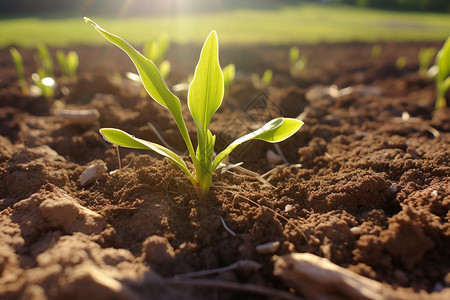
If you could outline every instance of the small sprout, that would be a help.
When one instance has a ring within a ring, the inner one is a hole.
[[[38,44],[37,49],[38,53],[36,57],[37,62],[39,63],[45,72],[46,77],[54,77],[53,65],[53,61],[49,51],[45,44]]]
[[[169,74],[171,69],[171,65],[169,61],[165,60],[159,65],[159,70],[163,78],[167,78]]]
[[[401,56],[397,58],[395,65],[397,69],[397,70],[401,71],[402,70],[406,67],[407,61],[406,57],[402,56]]]
[[[264,72],[264,73],[261,79],[261,81],[265,86],[269,85],[272,80],[273,76],[273,74],[272,70],[268,69]]]
[[[447,90],[450,88],[450,37],[448,37],[442,48],[438,52],[436,57],[435,64],[432,68],[434,70],[435,76],[434,74],[435,79],[437,92],[437,96],[435,104],[435,109],[439,109],[446,106],[446,98],[445,98]]]
[[[307,57],[305,56],[300,57],[300,52],[298,48],[294,46],[290,48],[289,57],[290,68],[289,70],[291,75],[295,77],[296,76],[298,76],[301,72],[301,71],[305,69],[307,62]]]
[[[62,75],[72,79],[76,77],[77,69],[78,69],[79,61],[77,53],[74,51],[70,51],[66,56],[65,54],[62,50],[58,50],[56,53],[56,57],[62,73]]]
[[[225,93],[226,95],[229,89],[229,88],[235,77],[235,65],[233,64],[229,64],[223,68],[224,84]]]
[[[424,48],[420,49],[418,56],[419,64],[419,73],[423,78],[427,77],[428,68],[429,68],[433,58],[435,55],[437,50],[433,47],[428,47],[430,48]]]
[[[45,77],[45,72],[41,70],[37,72],[39,73],[32,73],[31,77],[34,83],[34,86],[32,86],[32,93],[35,95],[43,96],[46,98],[52,98],[54,95],[54,91],[56,87],[56,81],[51,77]]]
[[[22,57],[21,55],[16,48],[10,48],[10,52],[17,72],[18,78],[19,83],[23,93],[26,95],[30,93],[29,92],[28,86],[26,81]]]
[[[162,32],[157,40],[149,40],[144,46],[143,52],[144,56],[155,64],[159,68],[160,72],[164,79],[166,79],[170,72],[170,62],[165,59],[168,49],[170,45],[170,40],[168,35],[166,32]]]
[[[221,105],[224,92],[224,82],[223,73],[218,60],[218,40],[216,32],[212,31],[207,38],[201,51],[200,58],[195,70],[194,77],[189,87],[188,96],[188,106],[196,126],[198,143],[196,152],[193,147],[182,113],[180,100],[169,89],[154,62],[146,58],[125,41],[119,37],[108,32],[86,17],[85,22],[90,24],[107,39],[127,53],[136,66],[145,88],[154,100],[169,110],[184,140],[194,167],[195,172],[191,172],[182,158],[169,149],[160,145],[137,138],[121,130],[113,128],[103,128],[99,131],[105,139],[113,144],[131,148],[152,150],[166,157],[184,172],[201,195],[208,194],[212,181],[212,173],[221,166],[222,161],[240,144],[250,140],[257,139],[273,143],[283,141],[298,131],[303,124],[301,120],[288,118],[277,118],[270,121],[259,129],[235,140],[214,158],[215,137],[208,128],[214,114]]]
[[[380,45],[378,44],[376,44],[372,46],[370,53],[370,58],[376,60],[374,59],[378,59],[380,57],[382,49]]]
[[[262,76],[261,79],[257,73],[253,73],[252,75],[252,79],[253,85],[257,88],[261,89],[265,88],[269,85],[272,80],[273,76],[273,73],[271,69],[266,69]]]

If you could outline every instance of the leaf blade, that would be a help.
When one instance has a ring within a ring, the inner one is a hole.
[[[158,144],[137,138],[124,131],[114,128],[103,128],[99,130],[104,139],[113,144],[118,145],[124,147],[138,149],[151,150],[165,157],[166,157],[182,170],[193,182],[196,181],[184,162],[179,156],[169,149]]]
[[[204,44],[201,52],[199,61],[194,72],[194,77],[190,85],[188,93],[188,103],[189,109],[193,117],[198,131],[201,130],[203,135],[206,136],[209,125],[213,115],[221,105],[223,97],[224,90],[223,73],[220,67],[218,56],[218,40],[216,32],[212,31],[207,38]]]
[[[220,163],[227,156],[239,145],[245,142],[250,140],[257,139],[272,143],[280,142],[288,138],[298,131],[304,123],[298,119],[286,118],[277,118],[270,121],[257,130],[254,131],[237,139],[231,143],[228,147],[218,154],[214,160],[212,167],[212,170],[215,170]]]

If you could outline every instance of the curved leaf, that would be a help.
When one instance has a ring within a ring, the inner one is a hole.
[[[138,71],[144,86],[147,91],[153,99],[165,107],[168,108],[174,119],[179,129],[188,148],[191,158],[195,160],[195,156],[192,145],[182,114],[180,101],[169,89],[155,64],[146,58],[123,39],[103,29],[90,19],[85,17],[85,21],[90,24],[107,39],[125,52],[133,62]]]
[[[218,55],[218,40],[216,32],[212,31],[209,35],[204,44],[200,56],[200,58],[195,70],[194,77],[190,85],[188,93],[188,105],[198,131],[201,130],[203,136],[206,136],[209,125],[212,117],[221,104],[224,92],[224,85],[223,74],[219,64]]]
[[[104,139],[113,144],[129,148],[141,149],[148,150],[152,150],[163,156],[167,157],[187,175],[195,186],[197,182],[187,167],[184,161],[172,151],[158,144],[143,140],[135,137],[131,135],[124,131],[118,129],[112,128],[103,128],[99,130]]]
[[[212,170],[216,169],[220,162],[228,156],[236,147],[244,142],[254,139],[257,139],[272,143],[280,142],[286,139],[298,131],[303,124],[303,122],[297,119],[287,118],[277,118],[270,121],[257,130],[250,133],[237,139],[231,143],[228,147],[217,155],[214,161],[212,166]]]

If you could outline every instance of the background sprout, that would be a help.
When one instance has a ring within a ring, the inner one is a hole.
[[[168,35],[166,32],[162,32],[159,36],[157,40],[149,40],[144,46],[143,53],[145,57],[153,62],[160,70],[162,77],[166,79],[170,72],[171,67],[170,66],[170,62],[167,60],[165,58],[170,45],[170,40]]]
[[[235,77],[235,65],[233,64],[229,64],[223,68],[224,84],[225,93],[226,95],[229,89],[229,88]]]
[[[290,48],[289,55],[289,66],[290,66],[289,70],[291,75],[294,76],[298,76],[301,72],[306,66],[307,60],[306,56],[304,56],[300,57],[300,52],[298,48],[294,46]]]
[[[261,89],[265,88],[269,85],[272,80],[273,76],[273,73],[271,69],[266,69],[262,76],[261,79],[257,73],[253,73],[252,75],[252,79],[253,85],[257,88]]]
[[[33,73],[31,76],[32,80],[33,80],[34,86],[32,86],[32,90],[33,94],[37,95],[41,95],[45,97],[46,98],[53,98],[54,94],[54,91],[56,87],[56,81],[51,77],[46,77],[45,75],[37,73]]]
[[[195,69],[193,80],[190,84],[188,94],[188,107],[196,125],[198,145],[195,152],[182,114],[180,100],[170,91],[154,62],[150,61],[121,38],[108,32],[86,17],[85,22],[90,24],[107,39],[125,52],[135,64],[145,88],[154,100],[169,110],[177,125],[188,149],[189,155],[194,166],[195,172],[191,172],[182,158],[169,149],[157,144],[137,138],[121,130],[113,128],[101,128],[100,132],[106,140],[113,144],[131,148],[151,150],[166,157],[186,174],[200,195],[206,195],[210,189],[213,171],[217,169],[225,158],[241,143],[254,139],[258,139],[273,143],[281,141],[289,137],[299,130],[304,123],[298,119],[282,118],[277,118],[270,121],[259,129],[237,139],[214,158],[215,137],[208,128],[213,115],[221,105],[224,92],[224,82],[223,73],[218,60],[218,40],[216,32],[212,31],[208,36],[202,48],[198,64]]]
[[[44,77],[54,77],[53,61],[49,51],[45,44],[38,44],[37,49],[38,53],[36,59],[44,71],[46,76]]]
[[[57,61],[61,69],[62,75],[72,79],[76,77],[77,69],[78,69],[79,61],[77,53],[74,51],[70,51],[66,56],[62,50],[57,50],[56,55]]]
[[[401,71],[402,70],[406,67],[407,61],[406,57],[402,56],[401,56],[399,57],[398,57],[395,64],[396,68],[396,69]]]
[[[428,69],[437,50],[433,47],[428,47],[430,48],[424,48],[420,49],[418,54],[419,68],[419,73],[423,78],[427,77],[427,73]]]
[[[442,48],[438,52],[436,57],[435,64],[432,68],[435,70],[435,77],[437,93],[437,96],[435,104],[435,108],[438,109],[442,108],[446,106],[446,98],[445,98],[447,90],[450,88],[450,37],[448,37]]]
[[[22,57],[21,55],[16,48],[10,48],[10,53],[11,55],[17,72],[19,84],[21,88],[23,93],[27,95],[29,92],[28,86],[25,78],[25,74],[24,70]]]
[[[370,58],[373,59],[378,59],[380,57],[382,49],[380,45],[376,44],[372,46],[370,53]]]

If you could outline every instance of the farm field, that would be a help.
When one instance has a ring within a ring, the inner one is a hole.
[[[450,154],[449,91],[445,106],[435,109],[436,82],[419,71],[419,51],[428,48],[441,49],[448,33],[441,17],[426,19],[427,14],[384,13],[361,9],[362,15],[343,24],[343,20],[357,8],[341,7],[341,36],[326,27],[296,40],[297,32],[272,28],[270,22],[281,16],[289,21],[291,10],[282,7],[279,16],[266,17],[267,25],[255,38],[249,24],[228,24],[217,16],[186,20],[185,35],[170,20],[148,20],[145,26],[166,30],[172,42],[165,57],[172,65],[166,83],[179,99],[193,145],[197,145],[196,127],[187,107],[187,87],[211,23],[218,27],[220,67],[234,63],[237,73],[209,127],[216,138],[216,154],[237,138],[278,117],[296,118],[305,122],[298,132],[281,143],[272,144],[254,140],[238,146],[229,159],[229,166],[214,172],[210,193],[200,198],[186,175],[167,159],[151,151],[115,147],[104,140],[98,129],[115,127],[152,142],[168,145],[193,169],[181,134],[167,109],[150,98],[128,72],[136,72],[133,64],[121,50],[107,43],[83,20],[26,20],[28,25],[20,28],[20,20],[0,20],[0,28],[16,28],[18,33],[0,36],[0,299],[381,299],[450,299]],[[27,93],[21,85],[9,48],[13,43],[23,58],[26,86],[32,86],[31,74],[37,71],[35,38],[53,22],[55,36],[42,34],[53,59],[55,87],[51,96],[38,95],[35,88]],[[100,25],[130,41],[139,51],[150,36],[132,32],[143,24],[141,20],[95,19]],[[75,51],[80,62],[75,76],[67,77],[57,62],[58,50]],[[397,31],[390,25],[363,35],[358,25],[401,17]],[[288,59],[292,46],[298,47],[303,64],[293,73]],[[260,79],[266,70],[273,71],[273,78],[266,84]],[[321,6],[309,5],[317,14],[310,20],[320,22]],[[60,25],[74,33],[70,39],[57,31]],[[225,12],[233,17],[243,13],[250,22],[249,10]],[[34,36],[22,37],[27,26],[33,27]],[[423,33],[414,35],[408,24],[418,24],[415,28]],[[254,12],[256,20],[267,12]],[[237,32],[241,25],[248,31]]]

